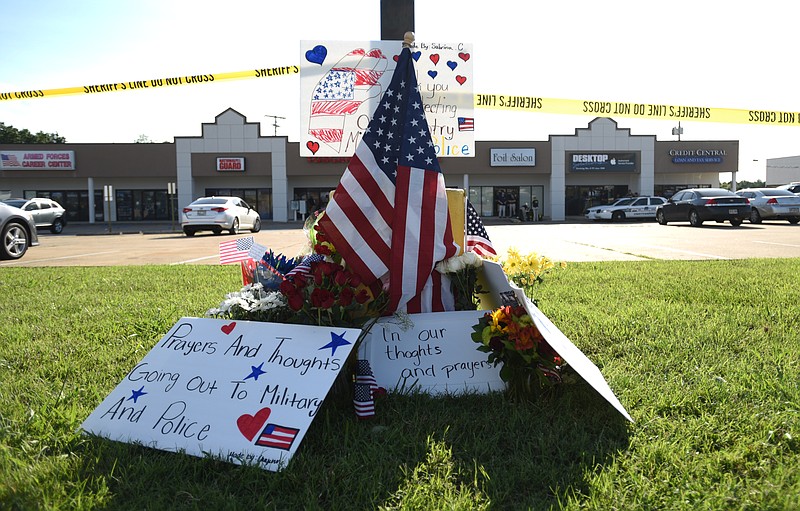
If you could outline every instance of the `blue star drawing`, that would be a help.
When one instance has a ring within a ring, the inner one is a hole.
[[[252,377],[255,381],[257,381],[259,376],[266,373],[267,372],[262,370],[262,369],[264,362],[263,362],[257,366],[251,366],[251,372],[246,378],[245,376],[245,380]]]
[[[135,390],[131,391],[132,395],[127,399],[129,400],[133,400],[135,404],[136,403],[137,403],[138,398],[144,395],[148,394],[149,393],[143,391],[144,385],[137,390]]]
[[[331,336],[332,340],[327,344],[318,349],[321,350],[328,348],[332,349],[331,356],[335,356],[335,352],[338,347],[347,345],[352,344],[344,338],[345,333],[338,335],[331,331]]]

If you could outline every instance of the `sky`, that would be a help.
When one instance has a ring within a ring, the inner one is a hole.
[[[474,93],[526,95],[545,98],[632,102],[755,110],[800,111],[797,88],[800,75],[792,51],[797,47],[796,24],[792,6],[781,0],[738,5],[715,1],[644,2],[637,0],[510,1],[415,0],[415,40],[473,43]],[[300,65],[300,40],[356,41],[380,39],[380,0],[318,1],[208,0],[75,0],[0,0],[0,92],[39,90]],[[175,136],[198,136],[202,126],[230,107],[262,126],[262,136],[279,135],[298,142],[300,126],[299,74],[280,77],[236,80],[177,87],[6,101],[0,101],[0,122],[33,132],[57,133],[73,143],[130,143],[143,136],[154,142],[172,142]],[[681,121],[682,140],[740,140],[738,180],[765,179],[766,159],[800,155],[800,127],[789,127]],[[596,115],[568,115],[475,109],[475,140],[543,140],[585,127]],[[634,135],[656,135],[659,141],[674,140],[675,121],[619,118],[615,121]]]

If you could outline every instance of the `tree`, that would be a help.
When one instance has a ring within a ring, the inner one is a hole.
[[[742,180],[737,182],[737,190],[748,188],[761,188],[766,187],[765,182],[761,180],[753,181]],[[729,190],[731,189],[731,182],[725,182],[721,184],[721,188]]]
[[[26,129],[19,130],[10,125],[7,126],[4,122],[0,122],[0,143],[13,144],[61,144],[66,143],[66,139],[56,133],[45,133],[41,131],[35,134]]]

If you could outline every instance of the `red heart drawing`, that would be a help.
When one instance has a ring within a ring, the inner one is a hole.
[[[394,61],[397,62],[398,62],[399,58],[399,55],[394,55],[393,58]]]
[[[266,407],[258,411],[255,415],[243,414],[237,420],[237,425],[241,433],[250,441],[258,434],[264,424],[267,420],[271,413],[270,408]]]
[[[429,58],[434,64],[434,65],[438,64],[440,58],[439,54],[431,54]]]
[[[318,142],[310,141],[306,142],[306,146],[314,155],[318,151],[320,146]]]
[[[470,59],[470,54],[468,53],[461,52],[458,54],[459,58],[460,58],[466,62],[467,61]]]
[[[231,322],[231,323],[227,325],[223,325],[221,328],[222,332],[226,334],[227,335],[231,333],[235,327],[236,326],[236,322]]]
[[[466,82],[467,78],[466,77],[461,75],[457,75],[456,77],[456,81],[461,85],[462,85]]]

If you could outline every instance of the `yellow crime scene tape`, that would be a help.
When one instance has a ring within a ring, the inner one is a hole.
[[[764,110],[731,109],[696,106],[606,101],[558,99],[513,95],[475,94],[475,107],[479,108],[559,114],[588,115],[606,117],[621,117],[645,119],[653,119],[761,125],[800,126],[800,112]]]
[[[587,115],[605,117],[617,117],[758,125],[791,126],[800,126],[800,112],[786,111],[715,108],[704,106],[673,105],[667,104],[545,98],[532,96],[490,94],[474,93],[474,104],[475,108],[569,115]],[[232,80],[277,77],[301,73],[299,65],[292,65],[235,72],[192,75],[123,82],[96,84],[65,88],[11,92],[0,92],[0,101],[25,100],[70,95],[88,95],[100,93],[182,86]]]

